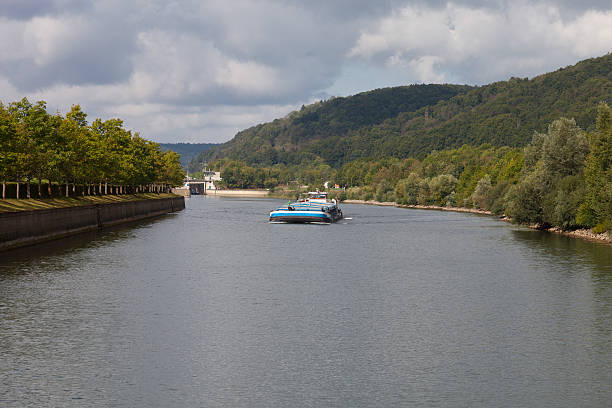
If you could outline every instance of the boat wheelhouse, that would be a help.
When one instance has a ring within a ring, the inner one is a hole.
[[[339,208],[335,199],[329,201],[327,192],[317,192],[309,192],[307,197],[280,207],[270,212],[269,221],[277,223],[313,223],[328,224],[337,221],[343,217],[342,211]]]

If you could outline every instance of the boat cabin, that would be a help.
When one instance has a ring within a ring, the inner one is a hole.
[[[322,200],[327,200],[327,192],[321,192],[317,191],[315,192],[308,192],[308,199],[313,200],[313,199]]]

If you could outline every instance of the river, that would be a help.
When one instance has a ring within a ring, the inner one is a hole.
[[[0,406],[5,407],[400,407],[609,407],[612,400],[612,246],[524,229],[487,217],[470,214],[343,204],[346,219],[333,225],[288,225],[267,223],[267,214],[280,200],[192,197],[182,213],[0,254]]]

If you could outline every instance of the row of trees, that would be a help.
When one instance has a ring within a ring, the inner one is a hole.
[[[94,120],[90,125],[87,121],[87,115],[77,104],[65,115],[48,113],[44,100],[33,104],[25,98],[5,106],[0,102],[0,176],[2,180],[2,198],[6,198],[7,182],[16,182],[16,197],[21,198],[20,184],[26,182],[26,195],[29,199],[32,194],[30,185],[34,180],[38,185],[37,196],[44,197],[43,183],[46,179],[47,196],[51,196],[52,184],[64,185],[66,197],[79,186],[82,194],[120,194],[128,192],[162,191],[173,185],[183,184],[184,175],[179,160],[179,155],[170,151],[163,152],[158,144],[144,139],[138,134],[124,128],[122,119]]]

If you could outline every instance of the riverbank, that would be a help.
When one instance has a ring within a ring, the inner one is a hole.
[[[372,200],[344,200],[343,203],[352,204],[360,204],[384,206],[390,206],[402,208],[423,209],[430,210],[447,211],[468,213],[492,216],[495,216],[504,221],[511,221],[508,217],[502,216],[497,216],[489,211],[471,208],[457,207],[447,207],[428,205],[404,205],[393,202],[380,202]],[[595,233],[589,229],[581,229],[570,231],[564,231],[558,228],[543,229],[536,225],[528,226],[533,229],[559,234],[572,237],[607,243],[612,245],[612,236],[609,232],[600,234]]]
[[[166,194],[163,198],[156,194],[154,198],[144,198],[140,195],[128,197],[122,195],[123,200],[115,200],[107,196],[105,201],[100,198],[95,204],[85,204],[81,202],[77,205],[34,209],[30,210],[23,209],[0,212],[0,251],[33,244],[134,221],[163,215],[184,209],[185,205],[184,197]],[[66,204],[66,202],[61,202],[54,205]]]
[[[177,197],[175,194],[163,193],[142,193],[140,194],[118,195],[107,195],[75,197],[69,197],[37,199],[10,199],[0,200],[0,213],[7,212],[42,210],[100,204],[106,204],[144,200],[161,199],[165,199]]]

